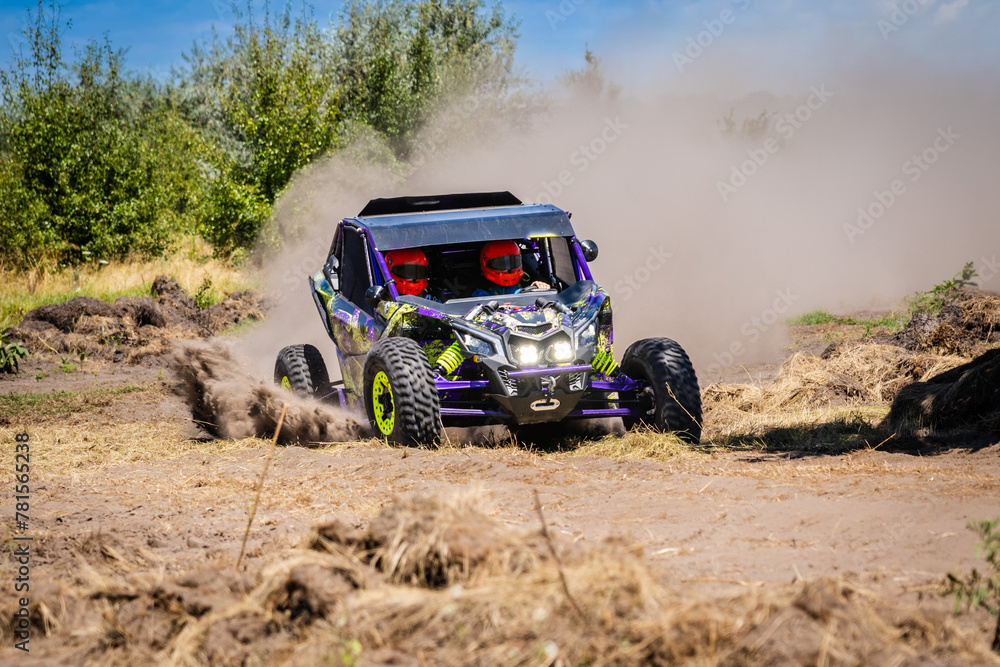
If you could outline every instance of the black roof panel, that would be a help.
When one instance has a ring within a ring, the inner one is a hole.
[[[367,229],[377,248],[382,251],[402,248],[510,239],[573,236],[574,232],[566,211],[549,204],[522,204],[524,205],[475,209],[465,209],[357,217],[356,222]]]
[[[425,212],[458,209],[471,209],[504,206],[516,206],[523,203],[508,191],[502,192],[478,193],[465,193],[441,195],[371,199],[358,216],[365,217],[406,213]]]

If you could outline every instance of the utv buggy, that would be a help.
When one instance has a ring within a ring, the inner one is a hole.
[[[698,442],[701,430],[701,399],[694,368],[681,346],[669,338],[642,339],[627,348],[619,366],[614,360],[611,299],[593,279],[588,263],[598,256],[596,243],[576,239],[568,213],[552,205],[523,204],[508,192],[372,199],[358,216],[339,222],[325,266],[309,279],[314,300],[336,349],[342,379],[331,383],[321,353],[311,345],[288,346],[278,354],[274,381],[297,393],[336,403],[345,409],[366,413],[376,434],[396,443],[422,444],[435,442],[444,427],[504,424],[516,432],[573,419],[621,417],[627,430],[641,424],[660,431],[674,431],[689,442]],[[522,252],[525,286],[517,294],[503,296],[470,297],[482,276],[477,254],[486,242],[514,240]],[[428,258],[428,298],[398,293],[383,253],[402,248],[420,248]]]

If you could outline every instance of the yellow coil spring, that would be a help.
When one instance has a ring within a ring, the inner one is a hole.
[[[447,376],[452,374],[460,366],[464,359],[459,343],[456,341],[439,356],[435,364],[440,370],[442,376]]]
[[[591,364],[596,371],[609,376],[617,370],[618,366],[613,357],[612,353],[601,350],[595,353],[592,359]]]

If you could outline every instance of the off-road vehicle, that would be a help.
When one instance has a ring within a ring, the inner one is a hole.
[[[694,368],[681,346],[669,338],[643,339],[628,347],[618,365],[614,360],[611,298],[593,279],[589,265],[599,252],[595,242],[577,240],[568,213],[552,205],[524,204],[508,192],[374,199],[356,216],[339,221],[325,265],[309,281],[317,308],[335,347],[342,379],[331,383],[321,353],[311,345],[292,345],[279,352],[274,381],[299,394],[315,397],[367,415],[376,434],[396,443],[423,444],[437,441],[444,427],[505,424],[515,431],[576,419],[620,417],[628,429],[641,424],[660,431],[674,431],[687,441],[698,442],[701,430],[701,399]],[[515,240],[522,253],[526,284],[516,295],[470,297],[482,276],[477,254],[486,242]],[[427,257],[429,283],[425,297],[399,294],[384,257],[389,250],[419,247]]]

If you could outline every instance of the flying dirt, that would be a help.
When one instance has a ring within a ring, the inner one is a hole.
[[[222,342],[199,343],[183,342],[174,353],[171,364],[177,378],[177,390],[190,408],[193,422],[213,436],[226,439],[253,437],[269,438],[273,436],[282,411],[287,410],[278,440],[281,444],[350,441],[370,436],[370,430],[366,424],[318,401],[299,398],[275,384],[255,379],[240,370],[227,345]]]

